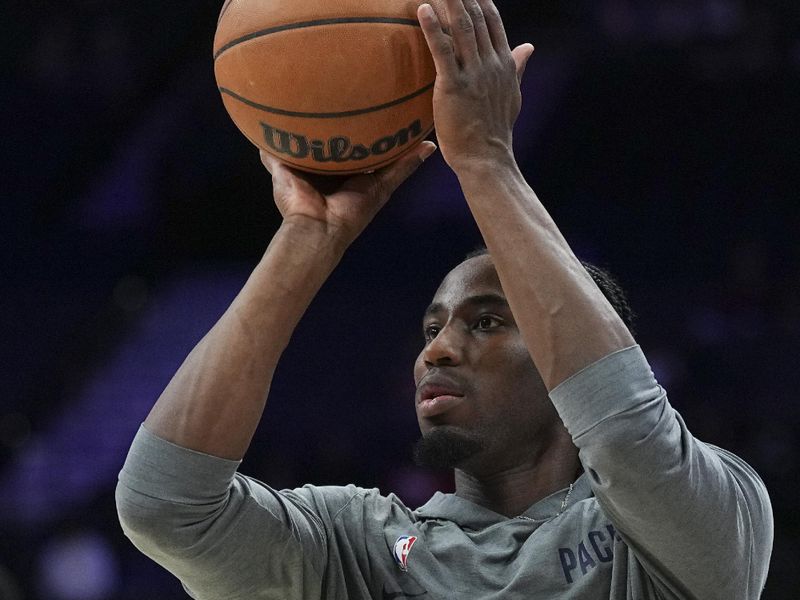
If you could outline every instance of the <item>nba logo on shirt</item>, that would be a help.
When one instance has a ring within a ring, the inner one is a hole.
[[[417,536],[402,536],[397,539],[394,545],[393,551],[394,559],[402,571],[407,571],[408,569],[407,563],[408,555],[413,545],[417,541]]]

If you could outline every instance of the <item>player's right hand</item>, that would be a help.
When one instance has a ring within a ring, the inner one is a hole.
[[[371,173],[352,176],[317,176],[288,167],[264,151],[260,151],[261,161],[272,176],[274,199],[284,221],[312,221],[323,226],[326,233],[348,244],[355,240],[393,193],[436,149],[436,145],[426,140],[418,148],[389,165]]]

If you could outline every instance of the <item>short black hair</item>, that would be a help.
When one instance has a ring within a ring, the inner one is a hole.
[[[626,294],[616,279],[610,272],[605,269],[583,260],[579,259],[581,264],[591,277],[600,290],[630,331],[631,335],[635,336],[635,331],[633,326],[636,316],[629,303]],[[482,246],[466,255],[465,260],[484,255],[490,255],[488,249]]]

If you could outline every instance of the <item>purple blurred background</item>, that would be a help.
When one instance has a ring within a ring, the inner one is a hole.
[[[115,478],[136,429],[180,362],[226,307],[262,253],[279,221],[259,158],[225,114],[212,76],[211,45],[220,2],[78,1],[26,3],[5,2],[7,23],[0,95],[4,107],[2,256],[0,448],[0,600],[166,600],[186,598],[176,580],[137,552],[120,533],[113,502]],[[800,574],[791,561],[800,538],[795,500],[800,466],[800,371],[796,354],[800,343],[800,151],[800,4],[793,0],[585,0],[531,3],[499,1],[512,42],[537,45],[524,82],[524,106],[516,134],[517,153],[525,173],[577,252],[617,273],[639,314],[638,336],[661,381],[696,436],[740,454],[766,480],[776,512],[776,539],[765,599],[797,598]],[[412,404],[411,364],[421,345],[419,319],[439,279],[480,241],[454,179],[438,156],[429,161],[352,248],[303,321],[279,367],[267,413],[242,470],[278,487],[351,483],[397,492],[410,505],[422,504],[434,490],[451,486],[449,475],[418,470],[410,462],[410,446],[418,434]]]

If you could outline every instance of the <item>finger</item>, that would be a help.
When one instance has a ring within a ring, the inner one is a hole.
[[[268,152],[260,148],[259,153],[261,161],[264,166],[271,175],[273,180],[273,184],[284,183],[287,181],[290,176],[298,174],[287,165]]]
[[[477,0],[465,0],[466,9],[471,18],[474,29],[474,35],[478,53],[482,56],[486,56],[490,53],[494,52],[493,44],[491,39],[483,12]]]
[[[502,20],[498,10],[492,0],[477,0],[482,12],[487,28],[490,37],[495,50],[498,52],[510,51],[510,47]]]
[[[272,187],[273,197],[278,204],[279,211],[281,207],[279,199],[285,196],[291,188],[290,181],[287,177],[288,173],[288,168],[264,150],[260,150],[259,154],[262,163],[265,167],[272,177]]]
[[[381,187],[389,195],[395,191],[406,179],[411,176],[428,157],[436,151],[437,147],[433,142],[428,141],[424,141],[420,146],[419,150],[406,156],[402,157],[395,162],[379,170],[375,173]]]
[[[515,48],[512,52],[512,56],[515,62],[518,81],[521,81],[528,62],[534,51],[533,45],[526,43]]]
[[[433,59],[437,75],[446,75],[454,72],[457,66],[452,38],[445,32],[439,19],[430,4],[422,4],[418,10],[418,16],[422,30]]]
[[[479,55],[475,31],[475,27],[471,16],[466,9],[463,0],[445,0],[445,6],[447,18],[454,45],[457,58],[463,61],[477,58]]]
[[[259,154],[261,162],[270,174],[274,174],[278,161],[267,152],[263,149],[259,149]]]
[[[272,177],[273,190],[277,192],[288,190],[295,188],[307,189],[314,186],[307,179],[307,174],[292,168],[277,159],[269,153],[263,150],[259,151],[261,162],[270,173]]]

